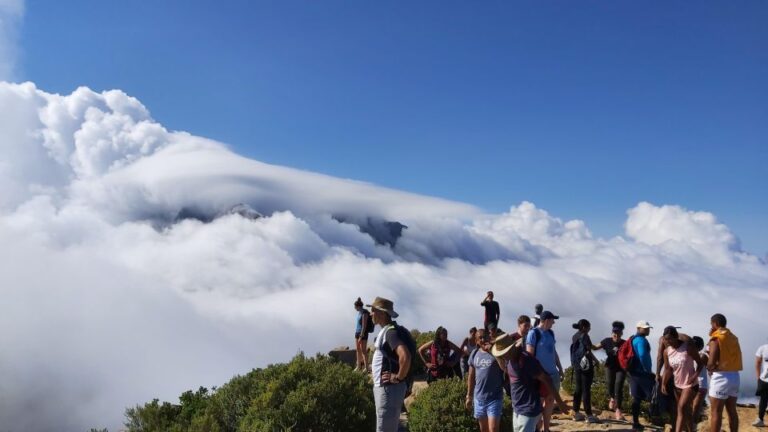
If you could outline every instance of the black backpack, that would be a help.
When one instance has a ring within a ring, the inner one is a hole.
[[[584,342],[584,335],[580,335],[571,345],[570,348],[571,366],[575,369],[585,370],[590,370],[592,367],[592,363],[590,359],[586,357],[587,351],[586,346]]]
[[[417,350],[416,343],[408,329],[393,322],[394,329],[397,333],[398,338],[402,341],[406,348],[409,352],[411,357],[411,364],[407,375],[404,381],[407,387],[406,396],[411,393],[415,372],[413,365],[417,354]],[[399,374],[399,360],[395,351],[386,343],[382,343],[381,350],[383,354],[382,372],[388,372],[395,374]]]
[[[371,313],[366,312],[367,320],[366,329],[367,333],[373,333],[374,329],[374,324]]]

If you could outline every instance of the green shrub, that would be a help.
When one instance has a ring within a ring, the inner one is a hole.
[[[252,402],[246,415],[240,423],[241,430],[248,431],[271,432],[276,430],[305,431],[327,431],[352,432],[375,429],[375,413],[372,388],[365,376],[354,372],[346,366],[322,356],[309,360],[300,355],[285,367],[280,369],[280,373],[272,379],[266,387],[266,391],[260,393]]]
[[[430,386],[419,393],[410,407],[408,425],[410,432],[456,432],[473,431],[478,429],[477,421],[473,416],[472,410],[465,407],[466,381],[457,378],[434,381]],[[502,432],[512,432],[512,411],[509,399],[505,397],[502,418]]]
[[[375,412],[371,385],[366,376],[355,372],[350,368],[325,356],[319,355],[312,359],[300,354],[287,364],[272,365],[264,369],[256,369],[243,376],[237,376],[211,394],[203,387],[195,393],[186,391],[181,397],[179,406],[165,402],[161,404],[157,400],[126,410],[127,426],[129,432],[174,432],[178,431],[203,432],[232,432],[239,431],[258,432],[349,431],[372,430],[375,426]]]

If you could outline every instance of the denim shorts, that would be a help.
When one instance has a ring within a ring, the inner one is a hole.
[[[477,419],[489,417],[500,418],[502,414],[503,398],[493,400],[482,401],[474,400],[474,417]]]

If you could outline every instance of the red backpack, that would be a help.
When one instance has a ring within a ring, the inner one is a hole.
[[[625,342],[620,348],[617,354],[618,362],[621,368],[628,372],[632,364],[635,354],[632,344],[632,342],[635,336],[634,335],[629,338]]]

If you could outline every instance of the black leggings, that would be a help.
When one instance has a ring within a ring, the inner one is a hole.
[[[626,377],[626,373],[622,370],[616,370],[606,367],[606,383],[608,395],[616,401],[617,408],[621,408],[623,401],[624,389],[624,385]]]
[[[574,369],[574,373],[573,377],[575,381],[573,399],[574,412],[578,413],[579,411],[582,400],[583,400],[585,413],[590,416],[592,415],[591,396],[591,388],[594,378],[594,369],[584,371],[577,367]]]
[[[759,401],[758,412],[758,417],[760,420],[764,420],[764,416],[766,412],[766,408],[768,408],[768,394],[762,394]]]

